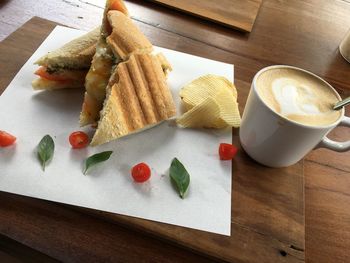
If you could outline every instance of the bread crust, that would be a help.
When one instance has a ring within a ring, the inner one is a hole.
[[[71,88],[82,88],[84,87],[83,83],[85,82],[77,80],[67,82],[63,82],[51,80],[43,79],[44,78],[39,78],[32,81],[32,86],[34,90],[53,90]]]
[[[58,69],[62,68],[69,69],[87,69],[90,67],[92,58],[95,53],[96,44],[100,34],[100,28],[98,27],[82,36],[71,41],[66,44],[60,48],[49,53],[38,59],[35,63],[41,66],[45,66],[51,69]]]
[[[133,52],[151,52],[153,48],[152,44],[132,21],[129,17],[125,16],[122,12],[112,10],[107,13],[108,20],[112,28],[112,32],[107,38],[107,42],[111,48],[116,57],[120,58],[125,62]]]

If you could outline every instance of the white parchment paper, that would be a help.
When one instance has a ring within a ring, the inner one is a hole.
[[[13,193],[131,216],[192,228],[230,236],[231,202],[231,162],[219,161],[218,148],[220,142],[231,142],[231,131],[180,129],[169,123],[165,123],[140,133],[132,135],[98,147],[90,147],[80,150],[72,150],[68,141],[69,134],[76,130],[84,130],[92,134],[90,128],[79,129],[78,120],[83,98],[83,90],[66,90],[37,92],[32,90],[30,82],[36,77],[32,73],[38,68],[33,64],[36,59],[66,42],[85,33],[81,31],[57,26],[22,68],[0,98],[0,129],[14,134],[18,139],[14,146],[0,149],[0,190]],[[179,109],[179,90],[183,85],[200,76],[209,73],[221,75],[233,81],[233,65],[210,60],[162,48],[156,48],[163,52],[173,66],[168,82]],[[168,172],[171,161],[175,156],[184,164],[191,176],[191,181],[188,194],[184,200],[180,198],[170,182]],[[43,172],[37,158],[36,147],[41,138],[48,133],[54,138],[56,148],[53,160]],[[82,175],[82,162],[89,155],[106,150],[114,150],[110,160],[91,169],[87,176]],[[152,178],[144,184],[133,183],[130,174],[131,167],[140,162],[147,162],[152,168]]]

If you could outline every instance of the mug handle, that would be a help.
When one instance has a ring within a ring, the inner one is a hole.
[[[334,141],[325,136],[322,140],[317,147],[318,148],[327,148],[334,151],[339,152],[344,152],[350,150],[350,140],[349,140],[345,142],[340,142]],[[339,126],[343,126],[350,127],[350,118],[345,116],[344,116],[342,120],[339,124]]]

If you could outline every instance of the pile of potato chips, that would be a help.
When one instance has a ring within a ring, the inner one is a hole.
[[[237,98],[237,91],[234,85],[230,81],[223,77],[209,74],[196,79],[182,88],[180,92],[180,96],[184,105],[186,112],[176,120],[177,124],[183,127],[202,128],[224,128],[228,126],[235,127],[239,127],[240,125],[241,119],[238,107]]]

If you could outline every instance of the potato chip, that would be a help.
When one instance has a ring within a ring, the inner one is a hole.
[[[237,92],[233,84],[228,80],[225,77],[209,74],[198,78],[193,81],[182,88],[180,92],[180,96],[184,103],[186,108],[188,110],[195,106],[199,104],[209,97],[215,97],[215,95],[224,90],[231,92],[236,101],[237,97]]]
[[[215,99],[211,97],[209,97],[203,101],[198,105],[197,105],[185,113],[180,117],[176,120],[177,124],[185,128],[198,128],[202,127],[207,128],[212,128],[214,123],[220,118],[220,108]]]
[[[215,99],[220,108],[220,117],[216,125],[221,126],[222,121],[226,123],[226,125],[228,125],[232,127],[236,127],[236,128],[240,126],[240,122],[241,120],[237,101],[236,100],[232,95],[231,93],[226,90],[222,90],[222,91],[215,95]]]
[[[235,127],[239,127],[241,120],[237,100],[237,91],[234,85],[230,81],[223,77],[209,74],[196,79],[182,88],[180,94],[184,107],[188,111],[176,121],[178,124],[184,127],[195,127],[218,128],[224,128],[228,126]]]

